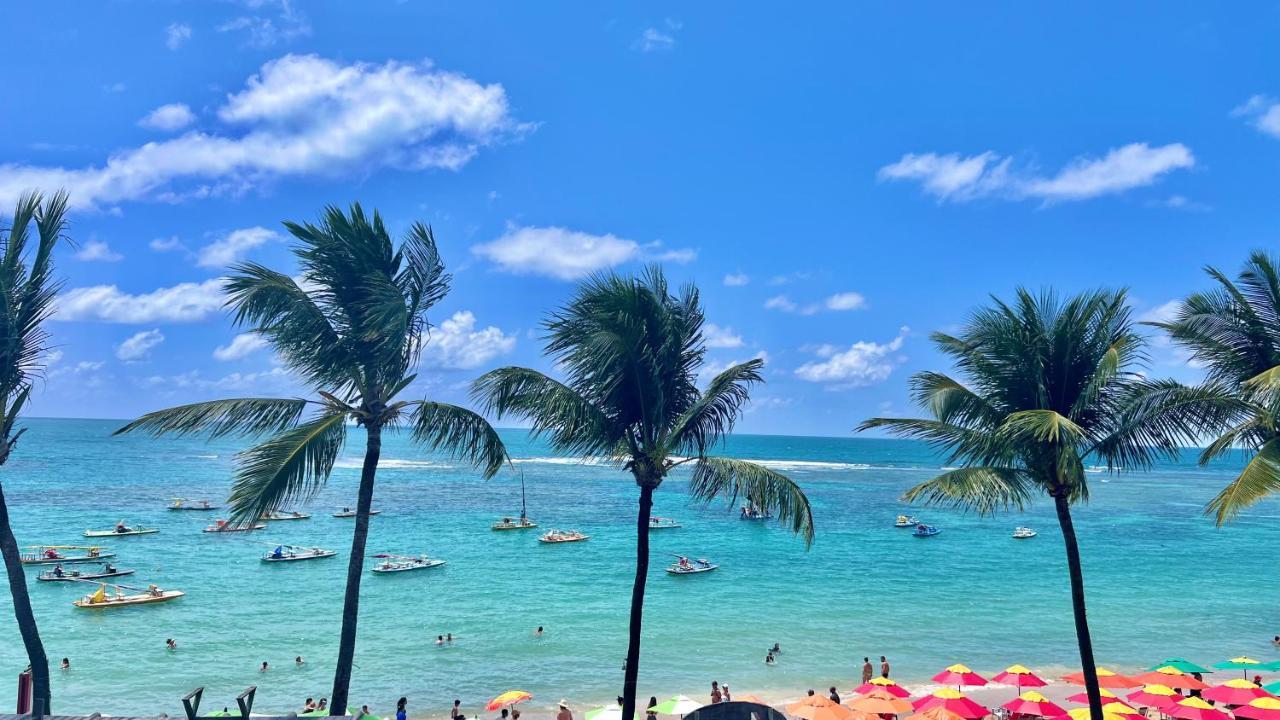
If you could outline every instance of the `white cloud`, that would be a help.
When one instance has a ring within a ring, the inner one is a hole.
[[[764,305],[765,309],[804,315],[814,315],[824,310],[835,311],[846,311],[866,308],[865,298],[859,293],[850,291],[831,295],[821,302],[814,302],[801,305],[791,299],[788,295],[782,294],[767,299]]]
[[[724,286],[745,286],[751,281],[748,275],[744,273],[735,273],[733,274],[726,274],[723,279]]]
[[[516,345],[516,336],[504,334],[498,327],[490,326],[480,330],[475,330],[476,318],[470,311],[459,311],[431,331],[423,348],[422,361],[429,367],[444,369],[470,369],[478,367],[496,357],[510,352]]]
[[[197,264],[202,267],[221,268],[241,260],[250,250],[280,236],[277,232],[260,226],[234,230],[221,238],[201,248],[197,254]]]
[[[232,361],[242,359],[268,346],[267,341],[260,335],[256,333],[240,333],[228,345],[217,347],[212,354],[214,358],[221,361]]]
[[[46,374],[47,378],[52,379],[59,376],[90,374],[100,369],[105,365],[105,361],[79,361],[75,365],[67,366],[60,366],[50,369]],[[61,355],[57,357],[60,359]]]
[[[825,301],[825,307],[829,310],[838,311],[842,311],[862,309],[866,307],[865,298],[860,294],[856,292],[843,292],[828,297]]]
[[[140,126],[151,129],[165,131],[175,131],[186,127],[195,121],[195,115],[187,105],[182,103],[172,103],[158,107],[139,121]]]
[[[708,382],[719,374],[732,367],[743,363],[753,359],[758,359],[768,363],[768,352],[761,350],[749,358],[734,359],[726,361],[707,361],[700,368],[698,373],[700,382],[704,383]]]
[[[77,260],[92,262],[116,262],[123,259],[123,255],[111,250],[107,242],[93,239],[84,243],[74,255]]]
[[[258,9],[275,5],[278,9],[273,18],[263,14],[240,16],[217,27],[217,32],[243,32],[246,36],[246,44],[259,48],[265,48],[306,36],[311,34],[311,26],[305,15],[294,7],[290,0],[280,0],[273,2],[262,0],[251,0],[245,3],[249,8]]]
[[[683,28],[683,23],[668,17],[664,22],[662,28],[654,26],[645,28],[637,39],[632,44],[633,49],[646,53],[672,50],[676,44],[675,34]]]
[[[102,88],[104,92],[115,94],[125,92],[127,89],[127,85],[122,82],[114,82],[116,83],[104,84]]]
[[[1182,305],[1182,300],[1178,299],[1174,299],[1157,306],[1150,308],[1139,316],[1138,320],[1141,322],[1172,322],[1176,317],[1178,312]]]
[[[634,259],[639,253],[640,247],[638,243],[609,234],[595,235],[559,227],[509,227],[503,235],[494,241],[472,247],[473,252],[498,264],[500,268],[509,272],[540,274],[566,280],[572,280]]]
[[[1264,95],[1254,95],[1246,102],[1232,111],[1232,115],[1247,118],[1255,128],[1264,133],[1276,137],[1280,137],[1280,101]]]
[[[1039,176],[1029,172],[1014,172],[1011,159],[989,152],[966,157],[955,154],[940,155],[933,153],[904,155],[899,161],[881,168],[877,177],[882,181],[918,181],[925,192],[945,201],[963,202],[981,198],[998,198],[1011,200],[1038,199],[1048,202],[1086,199],[1123,192],[1135,188],[1151,185],[1170,172],[1194,167],[1195,159],[1189,148],[1179,142],[1153,148],[1145,143],[1132,143],[1109,151],[1102,158],[1076,157],[1053,176]]]
[[[645,261],[656,262],[670,262],[678,264],[687,264],[697,259],[697,251],[692,249],[674,249],[662,251],[657,251],[662,243],[655,242],[645,246],[646,250],[644,257]]]
[[[140,382],[144,387],[155,389],[175,390],[182,389],[197,389],[205,391],[220,391],[225,392],[270,389],[278,390],[289,386],[289,373],[284,368],[277,366],[265,371],[246,373],[235,372],[213,380],[203,378],[198,370],[168,376],[158,375],[149,376]]]
[[[244,192],[279,177],[306,175],[334,177],[368,173],[383,166],[411,170],[462,168],[483,147],[528,129],[512,120],[502,85],[482,85],[463,75],[436,69],[429,63],[407,64],[396,62],[343,64],[313,55],[288,55],[265,63],[240,92],[229,95],[217,114],[232,132],[220,133],[193,132],[114,153],[101,165],[76,168],[0,163],[0,205],[11,205],[24,190],[66,188],[75,207],[82,208],[142,199],[169,201]]]
[[[224,278],[215,278],[199,283],[188,282],[136,295],[123,292],[115,285],[102,285],[74,288],[58,296],[54,319],[62,321],[91,321],[130,324],[167,322],[176,323],[201,321],[223,308],[224,296],[222,290]]]
[[[785,312],[795,312],[799,310],[799,306],[786,295],[778,295],[767,299],[764,305],[764,309],[779,310]]]
[[[152,239],[149,243],[150,249],[157,252],[168,252],[178,250],[186,250],[185,244],[176,236],[171,236],[167,238],[158,238]]]
[[[895,338],[887,343],[882,344],[866,341],[856,342],[844,350],[832,345],[824,345],[817,348],[814,353],[824,360],[803,364],[794,371],[801,380],[825,384],[835,389],[863,386],[887,379],[894,368],[904,360],[895,355],[901,348],[909,329],[903,326]]]
[[[711,323],[706,323],[703,328],[703,334],[707,347],[714,348],[733,348],[740,347],[744,344],[742,337],[733,331],[732,328],[719,326]]]
[[[134,334],[117,346],[116,353],[117,358],[126,362],[136,362],[146,360],[149,356],[150,350],[162,343],[165,339],[164,335],[157,329],[153,329]]]
[[[171,50],[176,50],[183,46],[192,36],[192,29],[188,24],[175,22],[167,26],[165,33],[165,44]]]

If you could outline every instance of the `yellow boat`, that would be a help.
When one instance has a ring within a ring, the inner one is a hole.
[[[164,602],[185,596],[182,591],[170,590],[162,590],[153,584],[141,593],[134,595],[126,595],[120,592],[120,588],[125,586],[116,586],[115,595],[108,595],[106,591],[107,586],[103,583],[96,592],[82,599],[73,602],[74,606],[82,608],[97,609]]]

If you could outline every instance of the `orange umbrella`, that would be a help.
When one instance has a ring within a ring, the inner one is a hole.
[[[970,720],[956,713],[941,707],[934,707],[934,708],[908,716],[905,720]]]
[[[872,714],[891,714],[896,715],[908,712],[913,709],[911,701],[901,698],[885,690],[877,690],[844,703],[850,708],[856,711]]]
[[[533,698],[533,694],[520,690],[512,690],[503,693],[491,700],[486,707],[486,711],[495,711]]]
[[[858,687],[853,691],[855,694],[864,695],[877,690],[883,690],[901,698],[905,698],[911,695],[909,691],[889,678],[878,677]]]
[[[1080,692],[1067,697],[1066,701],[1085,704],[1089,702],[1086,692]],[[1113,692],[1105,688],[1100,688],[1100,695],[1104,702],[1119,699],[1119,696]]]
[[[1163,666],[1154,670],[1131,677],[1144,685],[1161,685],[1167,687],[1188,690],[1203,690],[1210,686],[1191,675],[1173,666]]]
[[[855,714],[852,710],[836,703],[824,695],[816,694],[807,697],[786,707],[787,712],[792,715],[807,720],[855,720]]]
[[[1103,688],[1131,688],[1140,686],[1142,683],[1134,679],[1104,668],[1098,668],[1096,672],[1099,686]],[[1085,685],[1083,672],[1066,675],[1062,678],[1067,682],[1076,685]]]

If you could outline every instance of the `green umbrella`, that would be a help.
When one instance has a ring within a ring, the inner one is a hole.
[[[1169,658],[1148,669],[1153,671],[1163,667],[1170,666],[1187,673],[1211,673],[1212,671],[1182,658]]]
[[[1249,671],[1273,671],[1280,668],[1280,663],[1274,662],[1264,662],[1248,657],[1240,656],[1213,665],[1214,668],[1225,669],[1239,669],[1244,671],[1244,675],[1247,679]]]
[[[701,708],[703,704],[682,695],[676,695],[650,709],[657,714],[673,715],[683,715],[691,713]]]
[[[585,720],[621,720],[622,716],[622,708],[615,703],[597,708],[587,711],[584,715]]]
[[[207,717],[235,717],[239,715],[238,713],[233,713],[225,709],[213,712],[208,714]]]
[[[329,712],[326,710],[315,710],[304,713],[297,714],[297,717],[325,717],[329,716]]]

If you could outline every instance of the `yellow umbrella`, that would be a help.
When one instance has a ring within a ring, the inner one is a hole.
[[[520,690],[509,690],[499,695],[489,702],[485,709],[489,711],[495,711],[508,706],[531,699],[534,696],[528,692]]]

